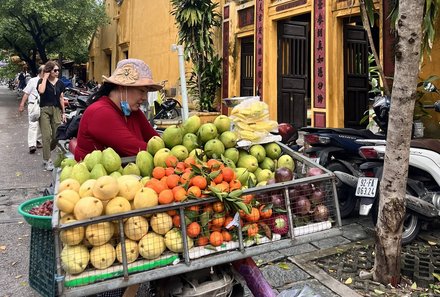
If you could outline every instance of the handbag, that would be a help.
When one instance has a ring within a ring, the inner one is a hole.
[[[39,120],[40,116],[40,103],[39,99],[37,99],[33,102],[31,102],[28,104],[29,118],[31,122],[35,122]]]

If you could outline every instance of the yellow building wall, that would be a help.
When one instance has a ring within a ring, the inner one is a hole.
[[[107,13],[110,19],[110,24],[98,30],[95,34],[90,46],[90,57],[88,73],[90,79],[94,77],[97,81],[102,82],[102,75],[109,75],[109,69],[114,70],[118,61],[125,58],[125,52],[128,51],[128,58],[136,58],[145,61],[151,68],[154,80],[159,82],[167,79],[166,88],[178,87],[179,79],[178,59],[177,52],[171,52],[171,45],[177,43],[177,30],[174,17],[171,13],[172,8],[169,1],[124,0],[120,7],[114,1],[108,0],[106,4]],[[112,58],[111,65],[109,65],[109,53]],[[189,65],[185,67],[189,72]]]

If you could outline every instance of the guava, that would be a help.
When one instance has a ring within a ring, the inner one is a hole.
[[[188,149],[183,145],[177,145],[171,149],[171,154],[175,156],[179,161],[184,161],[189,155]]]
[[[231,130],[230,129],[231,124],[231,120],[228,116],[224,115],[219,115],[219,116],[215,118],[214,122],[213,122],[216,127],[219,134],[223,133],[223,132]]]
[[[224,156],[229,159],[233,161],[236,164],[239,158],[239,153],[238,149],[234,148],[229,148],[225,150]]]
[[[174,125],[170,125],[172,126],[167,127],[163,133],[162,138],[164,142],[166,147],[170,149],[177,145],[178,145],[182,144],[184,132],[181,126]]]
[[[224,144],[225,148],[231,148],[235,147],[238,140],[238,137],[236,133],[231,131],[224,131],[219,137],[220,141]]]
[[[282,152],[281,147],[276,143],[269,143],[265,145],[264,146],[264,147],[266,151],[266,156],[274,160],[277,159],[278,159]]]
[[[258,144],[254,145],[252,145],[249,150],[250,155],[252,155],[256,158],[259,163],[263,161],[266,157],[266,153],[265,149],[262,145]]]
[[[205,123],[199,128],[198,132],[198,136],[201,143],[203,144],[210,140],[215,138],[218,136],[218,132],[216,126],[212,123]]]
[[[197,136],[195,134],[191,133],[188,133],[184,135],[182,144],[187,148],[188,152],[192,151],[194,149],[199,147],[198,140]]]
[[[248,169],[249,172],[254,172],[258,167],[258,162],[256,158],[254,156],[250,155],[247,155],[240,157],[237,163],[238,168],[239,167],[242,167]]]
[[[184,133],[193,133],[193,134],[197,133],[197,132],[201,125],[201,120],[199,116],[195,115],[194,115],[190,117],[183,123],[183,127]]]
[[[224,155],[225,149],[225,148],[223,144],[220,140],[216,139],[212,139],[207,142],[206,143],[204,147],[205,154],[206,154],[208,158],[216,158],[214,159],[220,158],[223,153]]]
[[[165,148],[165,144],[163,140],[158,136],[154,136],[148,141],[147,146],[147,150],[153,157],[157,151],[163,148]]]

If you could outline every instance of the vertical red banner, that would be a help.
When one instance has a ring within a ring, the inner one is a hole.
[[[224,8],[223,18],[224,16],[223,27],[223,34],[222,38],[223,48],[223,54],[222,58],[223,62],[223,66],[222,73],[223,71],[222,84],[222,98],[228,98],[229,96],[228,87],[229,89],[229,5]],[[228,113],[228,108],[223,104],[221,104],[221,113],[227,115]]]
[[[325,35],[326,26],[325,22],[326,16],[326,9],[325,0],[314,0],[314,15],[315,13],[314,22],[314,87],[314,108],[326,108],[326,81],[325,44]]]
[[[256,30],[255,34],[256,38],[255,37],[256,42],[255,51],[256,62],[255,71],[255,77],[256,95],[262,97],[263,93],[263,31],[264,9],[264,0],[256,0],[256,27],[255,25]]]

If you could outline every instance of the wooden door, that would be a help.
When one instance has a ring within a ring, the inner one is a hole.
[[[253,37],[248,37],[241,39],[241,52],[240,73],[240,96],[253,96],[254,94],[254,41]]]
[[[309,41],[310,37],[309,28],[309,23],[305,22],[289,21],[278,23],[278,93],[277,106],[278,122],[285,122],[293,124],[298,128],[306,125],[307,117],[307,104],[306,99],[308,90],[309,70],[310,65],[309,56]]]
[[[368,94],[369,90],[368,71],[368,43],[367,34],[362,26],[348,25],[344,25],[344,83],[345,87],[344,96],[344,124],[346,128],[354,128],[356,129],[365,128],[367,123],[361,124],[361,120],[368,109]]]

